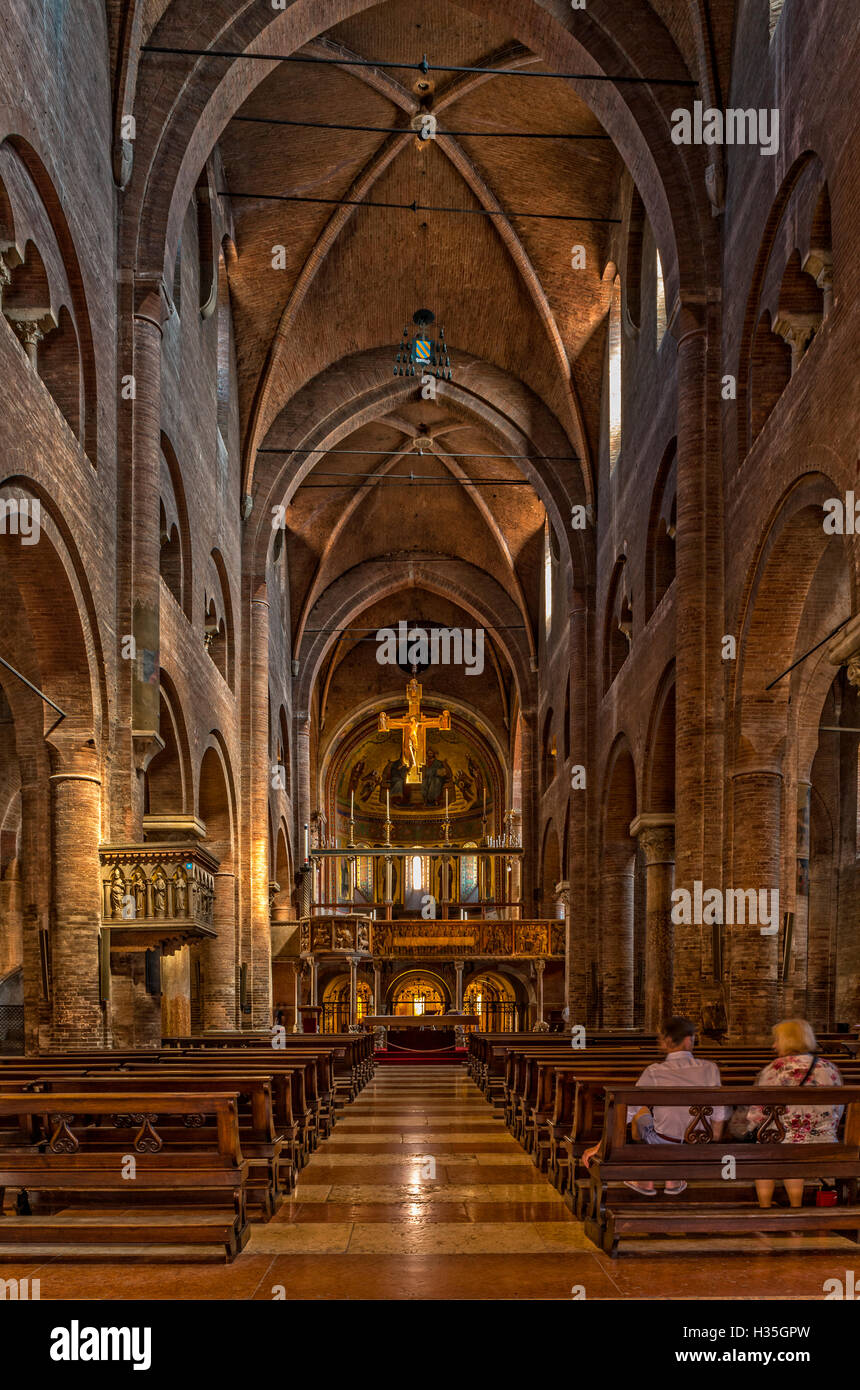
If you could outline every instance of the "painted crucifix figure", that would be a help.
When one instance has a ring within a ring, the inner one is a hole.
[[[451,730],[450,713],[447,709],[435,717],[421,715],[422,686],[413,675],[407,684],[406,691],[408,706],[407,714],[399,718],[392,718],[382,711],[378,717],[378,730],[384,732],[398,728],[402,730],[402,758],[408,769],[406,777],[407,784],[418,784],[421,780],[421,770],[426,760],[426,733],[428,729]]]

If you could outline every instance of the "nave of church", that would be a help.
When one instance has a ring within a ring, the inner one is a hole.
[[[330,1299],[587,1299],[832,1298],[846,1288],[860,1219],[860,513],[855,497],[860,406],[860,152],[851,100],[860,52],[860,6],[835,0],[4,0],[0,59],[0,1281],[38,1280],[44,1301],[77,1297]]]
[[[139,1247],[120,1261],[92,1255],[88,1262],[38,1261],[0,1267],[0,1274],[40,1279],[44,1297],[61,1282],[64,1298],[284,1300],[444,1300],[814,1299],[841,1259],[850,1261],[857,1246],[838,1236],[773,1238],[756,1232],[721,1242],[721,1259],[708,1258],[708,1241],[691,1241],[681,1254],[667,1240],[652,1239],[634,1261],[613,1260],[593,1246],[563,1200],[531,1162],[460,1066],[406,1065],[381,1069],[308,1163],[293,1195],[267,1225],[255,1228],[246,1249],[228,1265],[171,1260],[169,1254],[153,1265]]]

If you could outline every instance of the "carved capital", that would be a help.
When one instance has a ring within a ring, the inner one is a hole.
[[[138,775],[143,775],[154,757],[164,749],[165,744],[157,730],[132,730],[132,746],[135,769]]]
[[[674,862],[675,848],[674,815],[658,813],[646,813],[637,817],[630,825],[630,835],[637,839],[646,856],[646,864],[669,863]]]
[[[15,309],[5,311],[5,317],[23,346],[29,362],[36,369],[39,344],[47,334],[57,328],[57,322],[51,310],[43,308],[27,309]]]
[[[833,665],[845,665],[848,682],[860,689],[860,613],[853,616],[827,646],[827,658]]]
[[[824,316],[826,317],[832,304],[833,278],[833,260],[832,251],[828,248],[818,248],[812,247],[809,251],[801,269],[813,278],[824,297]]]
[[[135,276],[134,287],[134,318],[153,324],[161,333],[164,324],[175,311],[173,301],[164,281],[163,276],[159,274],[139,274]]]
[[[789,344],[792,354],[792,372],[794,372],[821,322],[820,316],[816,314],[800,313],[779,313],[774,321],[772,331]]]

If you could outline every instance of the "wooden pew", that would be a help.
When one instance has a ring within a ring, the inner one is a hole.
[[[209,1092],[177,1094],[117,1091],[98,1094],[55,1091],[49,1095],[13,1093],[4,1088],[0,1096],[0,1122],[13,1121],[18,1133],[6,1132],[0,1150],[0,1211],[6,1187],[17,1187],[48,1196],[74,1192],[115,1196],[117,1211],[69,1216],[39,1213],[0,1218],[0,1259],[19,1253],[21,1247],[43,1246],[57,1251],[67,1244],[101,1245],[206,1246],[220,1248],[230,1262],[249,1240],[246,1208],[248,1165],[240,1146],[237,1095]],[[131,1217],[125,1214],[136,1194],[155,1193],[183,1207],[185,1198],[203,1192],[222,1209],[206,1213],[192,1209],[184,1219],[167,1218],[142,1210]],[[205,1142],[188,1143],[188,1129],[161,1133],[156,1126],[163,1114],[194,1125],[197,1116],[212,1116],[215,1122]],[[134,1156],[136,1177],[123,1177],[124,1155]],[[96,1118],[111,1124],[93,1125]]]
[[[86,1070],[116,1069],[121,1076],[155,1068],[168,1070],[190,1066],[201,1076],[213,1068],[222,1073],[231,1067],[245,1072],[249,1067],[273,1077],[283,1074],[291,1089],[290,1104],[280,1103],[280,1112],[286,1122],[287,1109],[292,1117],[288,1134],[298,1167],[302,1167],[320,1139],[330,1132],[332,1119],[327,1107],[331,1092],[331,1061],[329,1049],[321,1053],[304,1050],[297,1055],[268,1048],[258,1052],[250,1049],[219,1049],[213,1054],[172,1050],[164,1052],[146,1051],[121,1052],[109,1050],[47,1054],[32,1059],[12,1058],[0,1059],[0,1076],[17,1074],[14,1069],[22,1064],[39,1067],[45,1072],[71,1066]]]
[[[92,1071],[83,1077],[79,1069],[62,1067],[36,1077],[26,1072],[15,1082],[4,1079],[0,1084],[5,1091],[16,1085],[22,1091],[49,1095],[55,1092],[92,1093],[112,1093],[121,1088],[127,1094],[215,1093],[236,1094],[240,1141],[244,1158],[249,1162],[246,1190],[249,1213],[258,1219],[268,1220],[295,1186],[296,1174],[292,1145],[276,1123],[274,1102],[275,1078],[230,1069],[224,1073],[179,1071],[147,1070],[131,1075],[108,1069],[101,1073]],[[208,1143],[206,1116],[201,1114],[182,1136],[160,1115],[159,1133],[164,1137],[183,1138],[187,1144]],[[210,1125],[215,1123],[215,1115],[208,1117]]]
[[[373,1075],[373,1035],[368,1032],[340,1034],[309,1034],[295,1033],[286,1035],[286,1050],[328,1051],[332,1054],[334,1075],[341,1103],[353,1099]],[[220,1031],[211,1030],[200,1034],[162,1038],[162,1048],[203,1051],[235,1047],[261,1048],[272,1045],[273,1032]]]
[[[860,1207],[857,1197],[860,1174],[860,1086],[814,1088],[815,1104],[846,1106],[842,1136],[836,1143],[794,1144],[769,1141],[785,1134],[780,1119],[786,1108],[798,1103],[798,1087],[642,1088],[619,1086],[607,1091],[601,1146],[590,1168],[590,1198],[585,1230],[589,1238],[614,1258],[621,1238],[637,1234],[671,1235],[794,1231],[838,1231],[860,1241]],[[840,1205],[833,1207],[774,1208],[763,1210],[745,1195],[756,1178],[780,1181],[786,1178],[833,1179],[839,1188]],[[644,1105],[676,1105],[689,1111],[691,1117],[685,1144],[648,1145],[634,1141],[628,1133],[627,1109]],[[739,1143],[727,1138],[714,1139],[708,1116],[716,1105],[747,1106],[762,1105],[767,1114],[759,1132],[764,1142]],[[665,1182],[707,1183],[717,1190],[714,1198],[692,1190],[680,1197],[636,1197],[620,1184],[627,1180]],[[735,1159],[735,1179],[724,1178],[727,1158]]]

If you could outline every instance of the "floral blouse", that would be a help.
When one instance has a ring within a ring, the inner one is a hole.
[[[840,1119],[844,1106],[815,1106],[807,1104],[790,1106],[780,1118],[786,1129],[785,1143],[835,1142]],[[769,1064],[759,1073],[756,1084],[760,1086],[799,1086],[812,1063],[812,1053],[781,1056]],[[804,1085],[804,1091],[815,1086],[842,1086],[842,1078],[836,1066],[826,1059],[819,1058]],[[765,1118],[765,1110],[759,1106],[749,1106],[748,1119],[751,1128],[757,1128]]]

